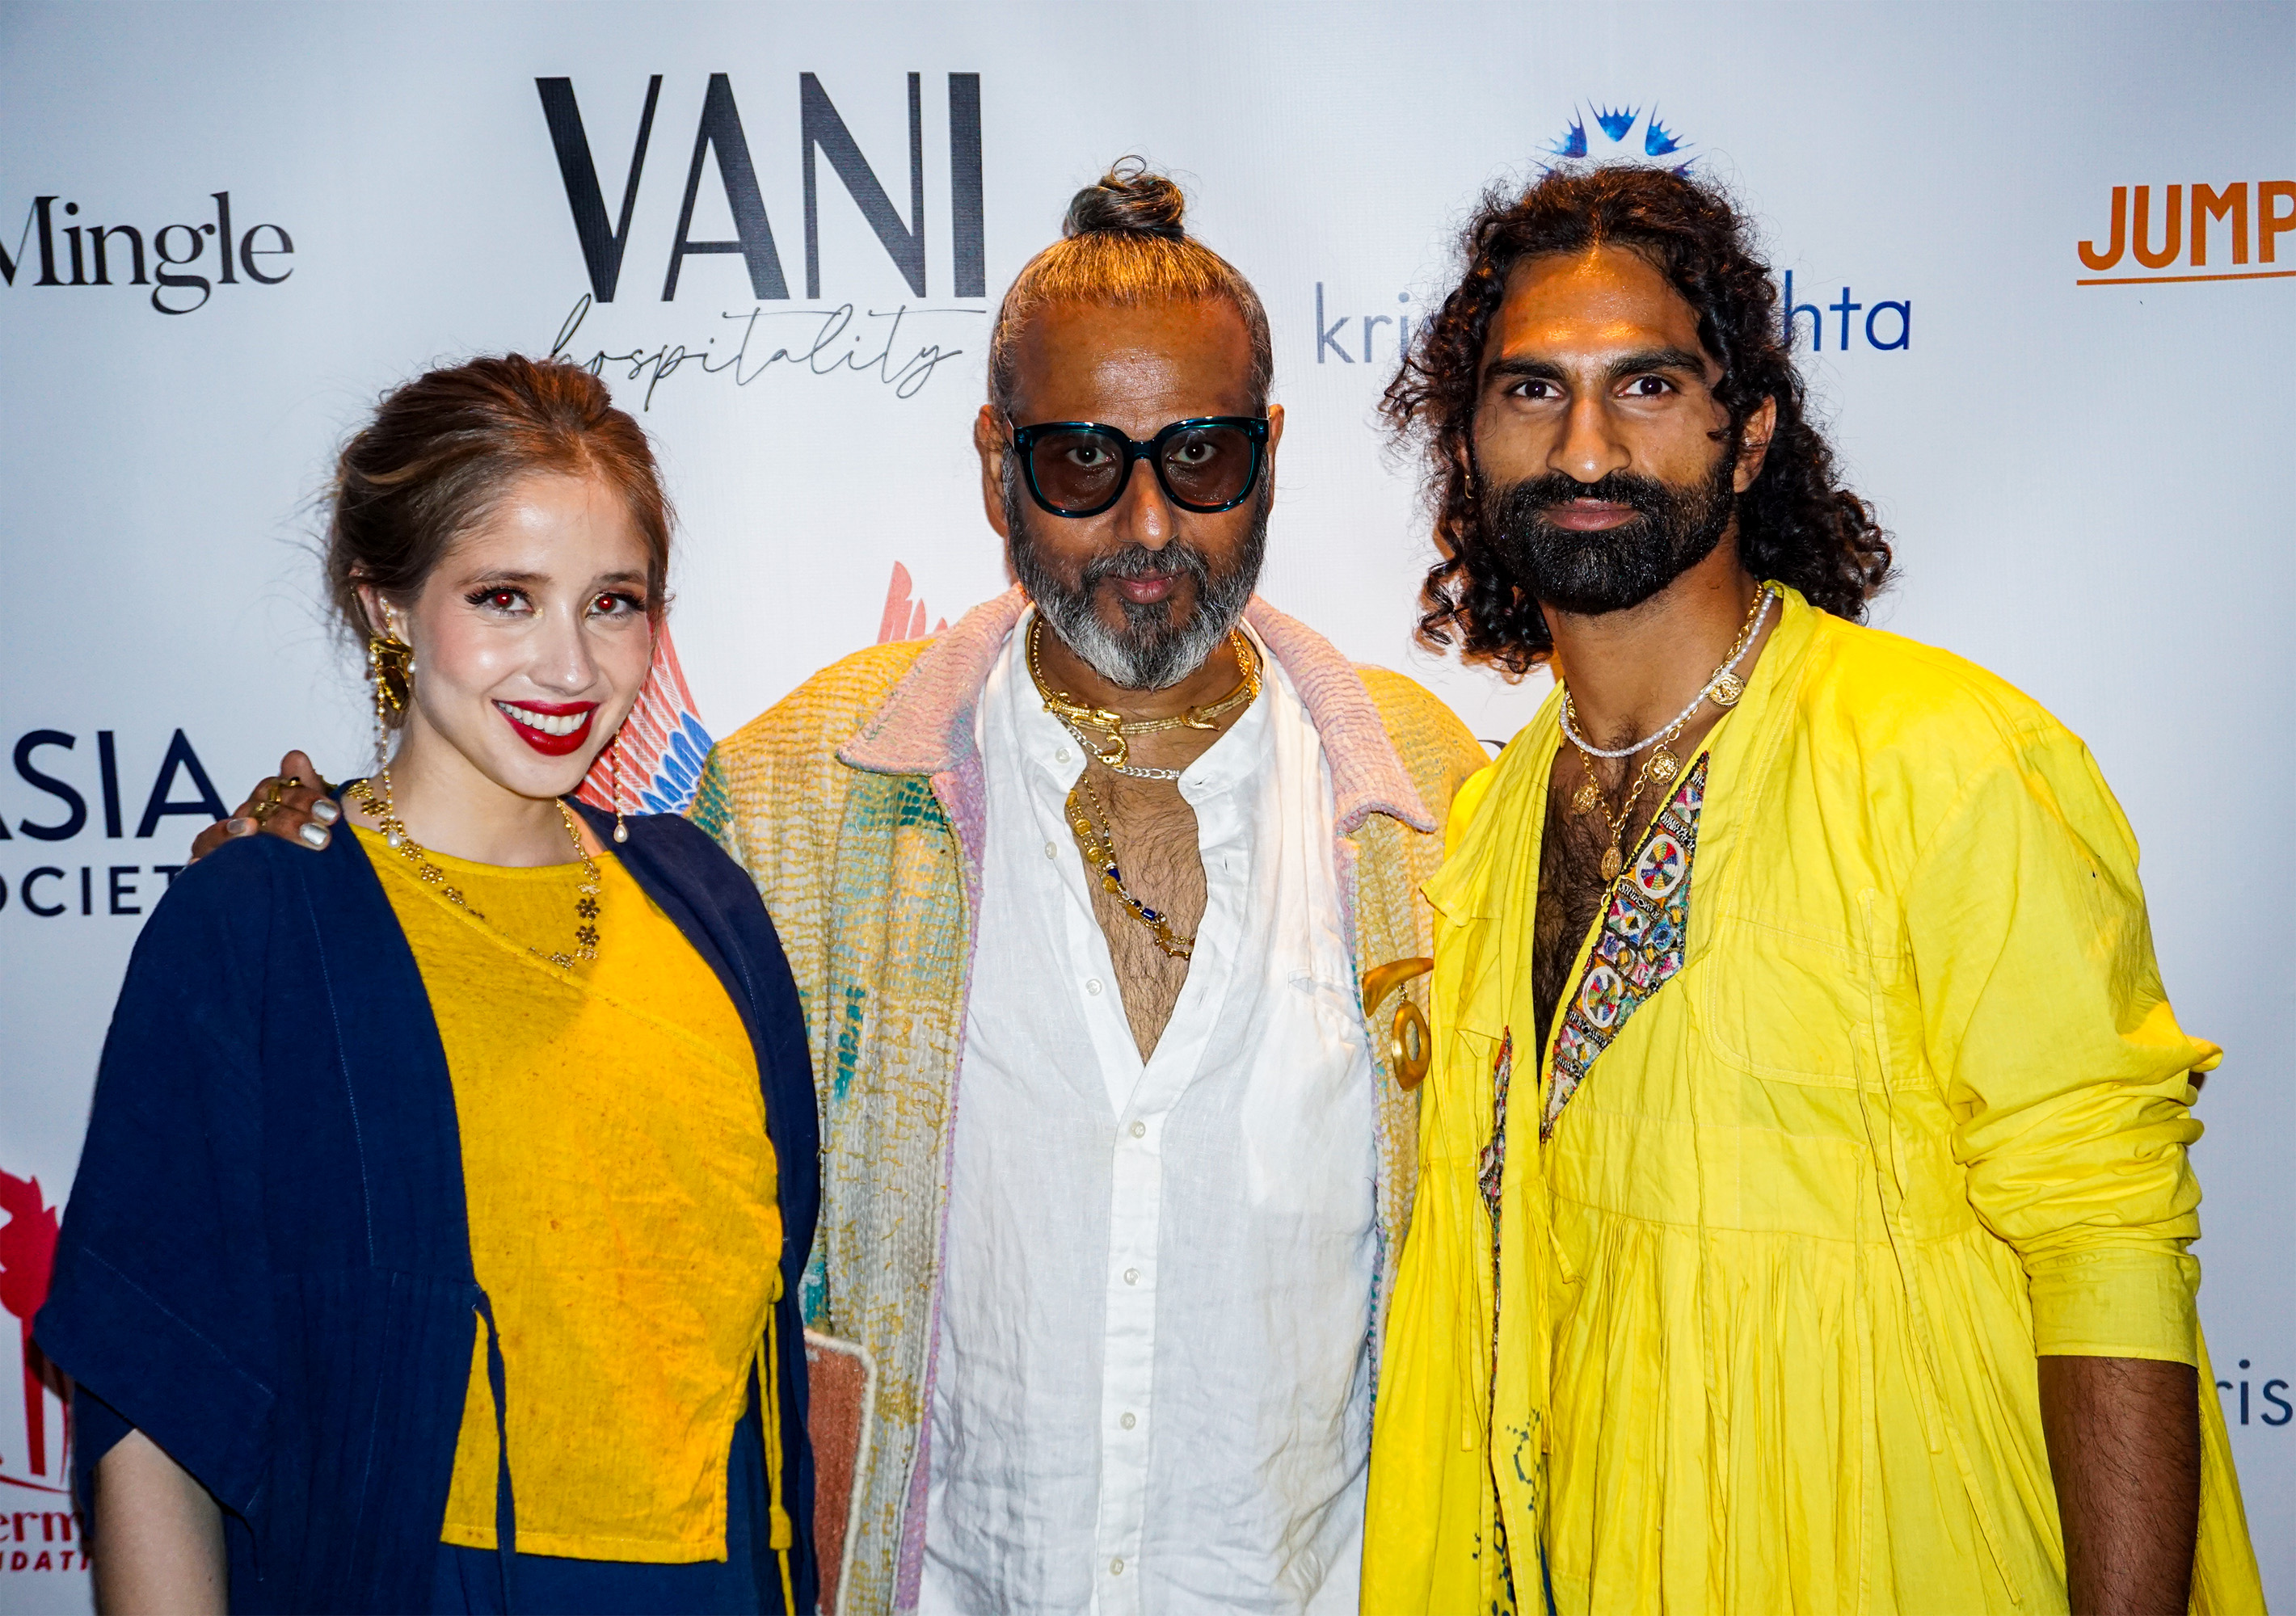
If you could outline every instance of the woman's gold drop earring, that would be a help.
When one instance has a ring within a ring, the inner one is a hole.
[[[626,843],[629,837],[623,814],[620,785],[621,762],[621,750],[619,730],[611,742],[611,792],[615,810],[615,827],[612,839],[618,843]]]
[[[393,716],[403,714],[411,701],[414,654],[411,645],[388,632],[371,636],[367,644],[367,658],[374,687],[376,770],[381,771],[387,759],[389,731]]]

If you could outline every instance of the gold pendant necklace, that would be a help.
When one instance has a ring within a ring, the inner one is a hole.
[[[401,853],[414,867],[420,882],[439,890],[440,897],[508,941],[515,942],[472,906],[422,847],[414,841],[395,813],[388,766],[380,770],[382,792],[378,799],[369,780],[357,781],[350,788],[382,829],[387,845]],[[577,962],[595,961],[599,933],[595,923],[600,912],[598,898],[602,887],[600,871],[586,849],[572,811],[562,801],[555,803],[583,871],[577,904],[576,947],[571,953],[545,951],[527,944],[528,952],[556,967],[570,971]]]
[[[1600,809],[1611,829],[1611,839],[1601,857],[1599,866],[1602,879],[1606,882],[1616,880],[1623,866],[1623,837],[1636,805],[1646,786],[1657,776],[1652,759],[1645,759],[1617,815],[1611,815],[1603,794],[1590,775],[1573,800],[1573,806],[1582,812]],[[1667,778],[1671,778],[1676,770],[1669,770]]]

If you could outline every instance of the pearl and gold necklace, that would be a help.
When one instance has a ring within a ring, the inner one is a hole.
[[[1756,600],[1724,660],[1680,713],[1650,735],[1617,750],[1595,747],[1578,732],[1569,687],[1564,688],[1559,716],[1562,734],[1587,760],[1587,778],[1572,798],[1571,808],[1580,813],[1602,812],[1611,831],[1611,844],[1601,856],[1600,873],[1604,882],[1615,881],[1623,866],[1623,836],[1636,805],[1645,788],[1653,783],[1664,787],[1680,772],[1682,761],[1669,745],[1709,700],[1725,711],[1735,706],[1744,693],[1745,683],[1736,671],[1767,617],[1777,587],[1766,581],[1758,589]],[[1618,761],[1655,746],[1638,771],[1620,810],[1613,814],[1591,767],[1595,758]]]

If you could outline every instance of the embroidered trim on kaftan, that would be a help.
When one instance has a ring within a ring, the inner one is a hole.
[[[1498,1251],[1496,1236],[1500,1226],[1500,1201],[1505,1156],[1505,1117],[1512,1064],[1512,1036],[1510,1029],[1505,1033],[1494,1066],[1493,1120],[1490,1136],[1479,1158],[1477,1181],[1488,1211],[1494,1239],[1493,1259],[1496,1284]]]
[[[1477,1183],[1488,1212],[1492,1236],[1494,1318],[1497,1313],[1500,1277],[1501,1195],[1505,1160],[1506,1108],[1512,1072],[1512,1029],[1505,1030],[1494,1064],[1492,1126],[1489,1138],[1478,1157]],[[1491,1520],[1494,1550],[1501,1579],[1488,1616],[1511,1616],[1517,1610],[1504,1516],[1495,1512]],[[1497,1383],[1496,1363],[1496,1332],[1493,1335],[1492,1395],[1495,1400]],[[1490,1414],[1496,1430],[1495,1403]]]
[[[1647,832],[1631,867],[1611,890],[1598,935],[1557,1038],[1552,1085],[1540,1124],[1542,1144],[1594,1062],[1634,1011],[1680,969],[1686,934],[1688,896],[1708,759],[1701,754]],[[1477,1183],[1488,1212],[1492,1240],[1494,1319],[1492,1388],[1496,1397],[1501,1243],[1501,1195],[1506,1153],[1506,1116],[1513,1062],[1512,1029],[1505,1030],[1493,1066],[1493,1119],[1490,1135],[1478,1159]],[[1504,1517],[1495,1513],[1491,1523],[1500,1579],[1492,1604],[1493,1616],[1511,1616],[1517,1607]]]
[[[1549,1139],[1561,1113],[1600,1054],[1616,1037],[1629,1016],[1682,967],[1691,878],[1707,763],[1702,754],[1687,771],[1677,792],[1655,819],[1625,877],[1614,883],[1598,934],[1557,1038],[1553,1060],[1553,1077],[1541,1121],[1540,1140]]]

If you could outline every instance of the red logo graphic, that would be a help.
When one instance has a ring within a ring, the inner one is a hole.
[[[0,1306],[18,1320],[20,1351],[24,1450],[20,1464],[12,1442],[0,1451],[0,1497],[36,1505],[28,1510],[0,1503],[0,1572],[83,1572],[87,1569],[80,1546],[81,1525],[64,1483],[70,1444],[68,1429],[59,1429],[52,1450],[46,1407],[51,1395],[62,1402],[69,1394],[63,1375],[47,1361],[31,1337],[33,1320],[49,1291],[59,1226],[56,1208],[47,1205],[37,1178],[18,1178],[0,1169],[0,1211],[8,1220],[0,1226]],[[20,1497],[19,1491],[47,1496],[36,1502]]]
[[[0,1227],[0,1306],[19,1320],[21,1345],[24,1428],[29,1470],[35,1475],[62,1474],[61,1442],[55,1472],[50,1470],[45,1415],[46,1393],[64,1396],[63,1377],[47,1361],[32,1338],[33,1319],[48,1292],[59,1226],[56,1210],[45,1204],[37,1178],[18,1178],[0,1169],[0,1210],[10,1220]]]
[[[928,631],[928,611],[922,600],[912,602],[913,579],[906,568],[897,561],[893,565],[886,603],[876,643],[880,644],[924,637],[929,633],[939,633],[948,628],[945,617]]]

